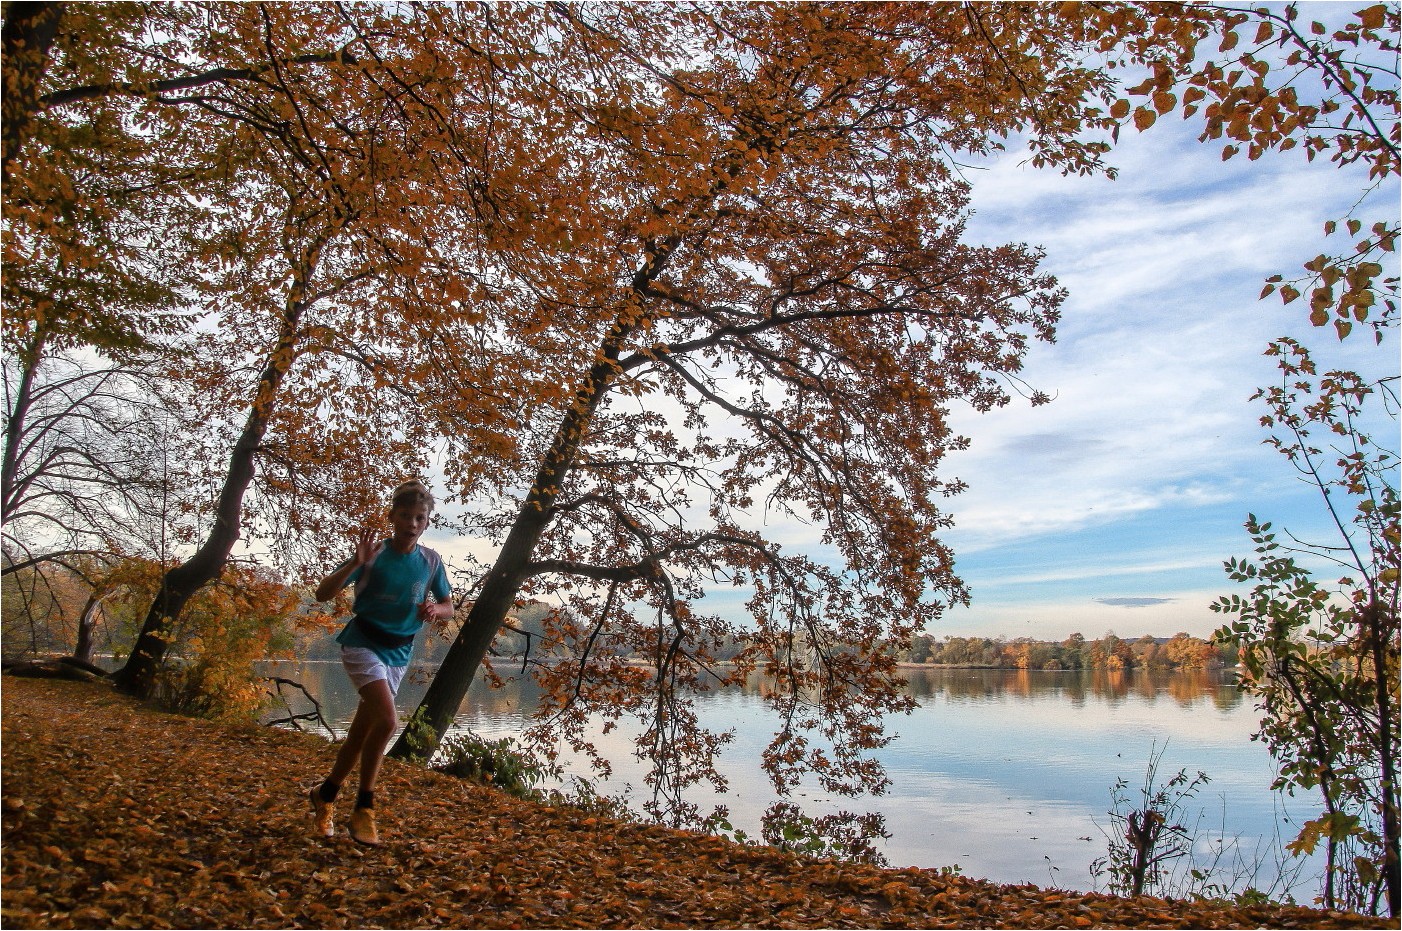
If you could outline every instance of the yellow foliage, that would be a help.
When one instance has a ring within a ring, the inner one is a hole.
[[[172,710],[232,722],[250,722],[263,710],[269,696],[253,666],[262,660],[290,654],[292,625],[303,600],[295,591],[256,569],[235,564],[227,568],[218,582],[200,592],[186,608],[173,632],[174,640],[158,675],[157,699]]]

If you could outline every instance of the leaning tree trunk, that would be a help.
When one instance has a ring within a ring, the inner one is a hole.
[[[42,359],[48,333],[42,328],[34,337],[31,345],[19,354],[24,366],[7,413],[3,459],[0,463],[0,522],[6,522],[17,509],[27,490],[19,485],[20,446],[33,401],[33,386],[37,371]]]
[[[622,345],[634,325],[616,322],[604,343],[601,360],[591,367],[589,375],[560,424],[528,495],[468,616],[412,718],[388,754],[397,759],[421,758],[431,755],[454,718],[492,642],[501,627],[529,573],[534,550],[553,517],[553,508],[574,464],[583,437],[601,401],[618,372],[617,362]]]
[[[191,558],[166,572],[127,664],[113,676],[119,689],[142,698],[151,696],[159,667],[164,659],[171,629],[192,596],[219,577],[240,535],[239,527],[244,496],[253,479],[256,454],[268,427],[281,384],[297,356],[299,324],[306,305],[307,290],[320,245],[310,251],[289,294],[280,326],[278,341],[260,377],[257,392],[243,430],[235,446],[215,510],[215,522],[206,540]]]

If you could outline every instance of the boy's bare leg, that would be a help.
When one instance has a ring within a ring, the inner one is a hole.
[[[365,718],[365,726],[360,754],[360,771],[359,788],[361,792],[373,792],[386,748],[398,722],[394,699],[386,680],[376,680],[361,688],[361,701],[357,710],[356,721]]]
[[[373,790],[383,754],[397,722],[397,715],[388,683],[383,680],[376,680],[361,688],[361,698],[328,780],[337,785],[343,784],[357,763],[361,763],[360,790]]]
[[[368,717],[364,712],[364,704],[359,703],[345,738],[339,750],[328,780],[338,786],[343,784],[359,760],[364,743],[368,724]]]
[[[361,698],[346,741],[339,752],[332,778],[345,778],[358,759],[360,766],[360,788],[349,824],[350,837],[359,843],[374,846],[380,844],[374,809],[374,789],[384,753],[397,723],[397,715],[392,694],[386,681],[377,679],[360,689]]]

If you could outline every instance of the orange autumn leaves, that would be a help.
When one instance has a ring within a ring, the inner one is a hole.
[[[303,789],[322,762],[326,744],[313,736],[274,730],[233,728],[146,710],[100,686],[6,678],[4,689],[3,825],[6,845],[0,914],[15,927],[444,927],[448,928],[913,927],[1189,927],[1385,927],[1385,921],[1295,907],[1133,900],[1028,886],[1003,886],[936,870],[888,870],[799,856],[690,833],[623,823],[569,809],[544,807],[426,770],[387,763],[381,797],[388,846],[366,851],[342,836],[331,842],[309,836]]]

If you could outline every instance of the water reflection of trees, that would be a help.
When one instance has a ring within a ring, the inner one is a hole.
[[[1230,672],[1203,670],[1103,669],[1052,671],[1022,669],[935,668],[902,668],[911,695],[923,704],[939,696],[950,702],[1025,701],[1056,699],[1079,707],[1090,701],[1115,705],[1132,698],[1142,702],[1171,701],[1184,708],[1209,702],[1221,712],[1236,708],[1244,701]],[[529,715],[538,705],[539,689],[531,675],[503,669],[501,687],[490,687],[483,681],[474,683],[459,712],[459,718],[471,720],[518,718]],[[319,701],[328,720],[343,731],[359,700],[338,662],[309,662],[297,664],[276,664],[278,675],[288,675],[304,684]],[[424,671],[414,670],[402,685],[398,704],[411,709],[421,697],[429,678]],[[721,690],[760,698],[772,685],[762,674],[753,673],[742,684]],[[295,694],[291,709],[294,713],[311,709],[296,707]]]
[[[922,668],[904,670],[912,696],[922,700],[941,695],[948,701],[1002,699],[1027,700],[1054,697],[1080,706],[1090,698],[1115,705],[1133,696],[1143,701],[1171,700],[1186,708],[1208,701],[1221,710],[1236,708],[1242,701],[1242,695],[1234,688],[1232,674],[1209,670],[1097,669],[1054,671],[1010,669]]]

